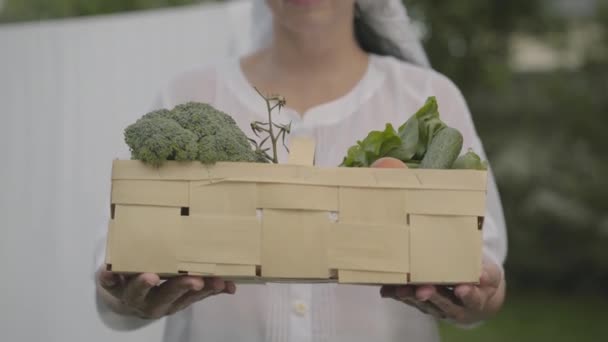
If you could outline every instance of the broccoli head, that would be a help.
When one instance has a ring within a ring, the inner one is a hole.
[[[132,152],[132,158],[144,161],[154,166],[160,166],[164,160],[188,160],[196,158],[198,150],[196,135],[192,132],[183,128],[176,122],[166,117],[168,111],[156,111],[146,115],[125,130],[125,139]]]
[[[221,161],[246,162],[265,162],[263,154],[254,151],[247,137],[238,126],[233,118],[227,114],[216,109],[209,104],[190,102],[175,107],[173,110],[158,110],[145,115],[125,130],[125,140],[131,151],[133,159],[141,160],[154,166],[160,166],[166,160],[197,160],[207,164],[211,164]]]

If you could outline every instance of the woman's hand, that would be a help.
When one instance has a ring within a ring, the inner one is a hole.
[[[158,275],[147,273],[129,276],[121,275],[101,269],[97,273],[97,286],[98,292],[102,299],[117,313],[147,319],[158,319],[178,312],[207,297],[224,293],[229,294],[234,294],[236,290],[235,283],[228,281],[224,281],[219,278],[207,278],[184,276],[172,278],[162,283]]]
[[[439,319],[446,319],[461,324],[472,324],[486,319],[497,313],[503,305],[505,294],[505,281],[500,267],[490,260],[484,259],[482,274],[479,285],[460,285],[451,290],[444,287],[430,285],[414,286],[410,285],[402,286],[382,286],[381,291],[381,297],[394,299],[417,308],[424,313],[429,314]],[[405,164],[398,159],[390,158],[381,158],[370,167],[387,168],[407,168]]]
[[[489,318],[496,314],[502,307],[505,295],[505,281],[499,266],[488,260],[484,260],[482,275],[478,285],[459,285],[454,288],[453,293],[444,287],[429,285],[415,286],[411,285],[399,286],[382,286],[381,291],[381,297],[391,298],[417,308],[423,312],[431,315],[439,319],[445,319],[460,324],[473,324]]]

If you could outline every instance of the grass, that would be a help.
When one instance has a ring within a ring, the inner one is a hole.
[[[475,342],[480,341],[503,342],[524,342],[528,341],[541,342],[547,341],[556,342],[608,341],[608,332],[604,324],[608,324],[608,298],[602,297],[594,297],[570,296],[564,297],[556,296],[525,294],[511,294],[501,313],[492,320],[473,330],[463,330],[445,325],[440,326],[443,342]]]

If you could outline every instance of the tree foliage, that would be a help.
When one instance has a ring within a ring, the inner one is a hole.
[[[485,145],[499,185],[508,226],[509,242],[507,273],[511,287],[566,291],[581,290],[606,291],[608,280],[608,194],[608,155],[604,148],[604,132],[608,125],[608,58],[605,47],[608,43],[608,6],[600,7],[595,18],[576,19],[553,16],[547,1],[533,0],[492,1],[476,0],[464,1],[405,0],[413,17],[426,25],[425,45],[434,68],[450,77],[462,90],[471,108],[478,131]],[[595,22],[598,39],[580,52],[585,59],[581,68],[531,72],[518,72],[512,68],[510,57],[514,51],[510,41],[514,33],[523,33],[545,41],[565,41],[572,26],[580,26],[581,22],[587,25]]]
[[[156,8],[178,6],[204,2],[216,1],[218,0],[5,0],[4,8],[0,14],[0,22],[32,21],[50,19],[106,14]]]

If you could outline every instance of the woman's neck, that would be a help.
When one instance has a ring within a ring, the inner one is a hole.
[[[369,56],[358,45],[353,32],[354,28],[349,25],[335,25],[336,29],[316,34],[292,32],[281,28],[275,29],[274,38],[270,47],[246,58],[242,62],[243,70],[248,80],[262,91],[268,93],[280,94],[287,98],[287,106],[302,114],[311,108],[332,101],[345,95],[362,79],[367,70]],[[337,26],[344,26],[340,30]]]
[[[285,72],[308,75],[327,72],[331,70],[339,70],[343,68],[353,68],[347,64],[355,63],[361,66],[367,64],[367,56],[357,43],[352,25],[336,25],[332,28],[321,32],[293,32],[275,25],[273,40],[268,56],[275,67]]]

